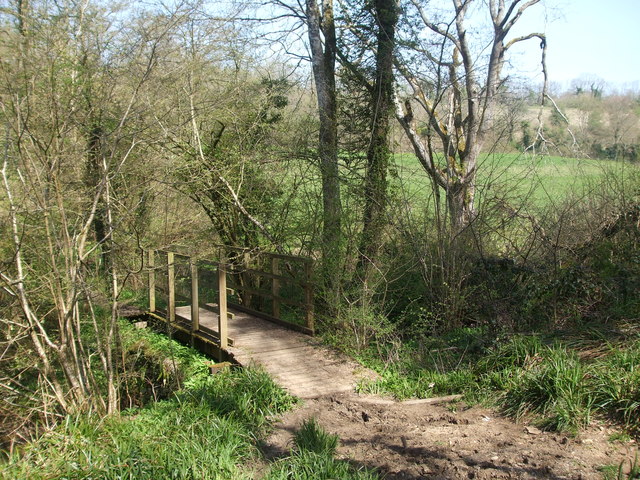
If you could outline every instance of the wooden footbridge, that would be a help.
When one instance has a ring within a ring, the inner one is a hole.
[[[372,375],[354,362],[324,347],[313,338],[314,328],[312,261],[303,257],[237,249],[219,249],[215,259],[199,259],[178,252],[162,250],[148,251],[146,255],[148,279],[149,315],[166,324],[171,334],[221,361],[228,360],[243,365],[260,365],[281,385],[297,397],[310,398],[341,392],[352,391],[359,377]]]

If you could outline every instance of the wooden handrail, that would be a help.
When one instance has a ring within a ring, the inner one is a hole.
[[[234,268],[231,266],[228,271],[239,274],[242,273],[251,273],[274,280],[284,281],[290,283],[294,283],[304,287],[307,283],[306,280],[295,279],[295,277],[272,273],[261,270],[249,268]],[[271,261],[280,260],[275,258]],[[273,263],[272,266],[273,269]]]
[[[192,332],[196,332],[200,330],[199,319],[199,307],[200,309],[199,300],[198,270],[197,263],[190,260],[191,291],[191,310],[192,328]]]
[[[273,292],[268,292],[264,290],[259,290],[244,286],[237,286],[236,289],[253,295],[257,295],[269,299],[274,299],[280,302],[299,307],[304,308],[308,305],[306,302],[302,303],[288,298],[273,294]],[[272,316],[277,316],[276,314]]]
[[[175,278],[174,255],[172,252],[167,252],[167,268],[168,290],[168,302],[167,321],[171,324],[175,323]]]
[[[218,304],[219,311],[218,320],[218,329],[220,341],[220,349],[228,349],[227,339],[228,335],[227,322],[228,322],[227,315],[227,297],[226,276],[226,272],[224,264],[220,264],[218,268],[219,303]]]
[[[155,287],[155,250],[149,250],[147,254],[148,278],[148,288],[149,310],[151,313],[155,312],[156,308]]]
[[[231,265],[223,258],[219,261],[195,258],[188,255],[167,250],[149,250],[147,257],[149,296],[149,312],[156,312],[156,298],[155,294],[158,289],[165,292],[167,296],[166,320],[170,323],[175,323],[175,310],[177,298],[191,302],[191,330],[193,334],[200,331],[199,316],[199,289],[199,272],[211,266],[217,277],[219,316],[219,329],[220,345],[222,349],[227,348],[227,274],[249,275],[270,280],[269,292],[250,286],[253,282],[245,278],[245,283],[234,287],[243,294],[243,306],[248,308],[252,306],[251,295],[257,295],[271,300],[271,313],[259,312],[268,319],[277,319],[281,324],[281,305],[285,304],[304,309],[305,330],[313,333],[314,327],[312,268],[313,262],[310,258],[268,252],[256,251],[230,246],[227,250],[242,253],[242,267]],[[190,276],[190,297],[185,289],[176,289],[176,256],[180,259],[179,265],[189,265],[188,273],[184,273],[184,268],[181,274]],[[281,273],[281,260],[299,262],[303,268],[303,279]],[[282,282],[303,289],[304,301],[297,301],[281,296]],[[257,258],[270,259],[271,272],[248,267]],[[167,285],[159,285],[155,276],[158,271],[166,271]],[[167,260],[166,264],[158,266],[155,259],[156,253],[166,254]]]
[[[287,254],[283,254],[272,252],[266,252],[262,250],[258,249],[253,249],[240,247],[236,247],[221,245],[215,245],[215,246],[226,250],[253,254],[254,252],[256,256],[263,256],[271,258],[277,258],[281,259],[299,261],[305,263],[313,263],[313,259],[307,257]]]

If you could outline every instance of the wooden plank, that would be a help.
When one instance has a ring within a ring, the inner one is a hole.
[[[168,290],[168,320],[171,324],[175,322],[175,277],[174,256],[173,252],[167,252],[167,268]]]
[[[226,349],[228,346],[228,339],[227,302],[226,271],[224,264],[220,264],[218,268],[218,287],[219,295],[218,304],[219,308],[218,321],[218,331],[220,339],[220,345],[221,349]]]
[[[302,286],[306,284],[306,280],[301,280],[295,277],[291,276],[282,275],[281,273],[274,273],[256,269],[249,268],[245,268],[229,267],[229,271],[237,274],[244,273],[251,273],[259,276],[264,277],[271,279],[278,279],[278,280]],[[281,259],[275,258],[273,260],[279,260]]]
[[[308,263],[313,261],[313,260],[307,257],[293,255],[273,253],[269,252],[268,253],[264,252],[266,253],[261,253],[261,255],[265,255],[273,258],[277,258],[287,260],[295,261],[303,263]]]
[[[250,250],[240,247],[235,247],[223,245],[217,245],[217,246],[229,251],[244,252],[248,253],[253,251],[256,252],[256,256],[274,257],[287,260],[298,261],[302,263],[311,262],[313,260],[307,257],[286,254],[282,254],[273,252],[266,252],[258,250],[259,249]]]
[[[305,357],[301,353],[306,351],[308,355],[313,349],[312,347],[300,346],[296,343],[288,343],[284,342],[276,343],[266,343],[260,339],[248,339],[242,334],[242,345],[254,344],[250,349],[253,356],[262,356],[270,360],[276,361],[280,357],[285,357],[292,361],[294,356],[295,357],[299,356],[301,358]]]
[[[170,254],[184,258],[190,258],[189,255],[178,252],[177,252],[174,250],[170,250],[158,249],[157,252],[159,252],[167,254],[167,255]]]
[[[197,332],[193,332],[193,333],[197,335],[201,334],[205,337],[210,336],[216,340],[216,344],[219,345],[219,333],[214,328],[210,328],[202,324]],[[184,326],[179,327],[186,332],[191,332],[191,330],[185,325],[190,325],[191,319],[186,315],[182,315],[178,313],[176,315],[176,321],[174,326],[178,326],[182,324],[177,320],[182,320]],[[235,342],[233,337],[227,336],[227,342],[228,346],[233,346]]]
[[[352,391],[358,380],[357,376],[366,370],[348,359],[342,357],[336,352],[326,349],[316,342],[301,334],[281,327],[275,324],[236,310],[236,320],[229,327],[229,333],[233,332],[236,342],[223,350],[219,349],[220,355],[229,354],[231,359],[243,365],[256,364],[260,365],[275,378],[276,382],[288,390],[294,395],[304,398],[310,398],[339,392]],[[200,335],[209,340],[207,323],[217,327],[219,316],[205,310],[200,310],[201,331],[193,333],[194,345],[198,345]],[[175,317],[190,317],[191,307],[179,307]],[[190,320],[180,322],[175,331],[181,328],[189,330]],[[218,342],[208,343],[202,340],[202,345],[212,345]],[[211,330],[211,336],[216,334]]]
[[[231,303],[234,309],[238,310],[245,313],[267,320],[274,323],[308,335],[312,335],[315,333],[308,328],[304,326],[286,322],[271,315],[251,309],[235,303]]]

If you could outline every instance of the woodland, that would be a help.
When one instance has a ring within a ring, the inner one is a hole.
[[[526,419],[544,431],[577,436],[599,422],[615,429],[610,442],[634,450],[640,429],[640,90],[617,91],[595,76],[580,76],[564,91],[548,81],[546,54],[552,47],[542,30],[516,34],[521,18],[544,6],[542,0],[366,0],[247,1],[105,2],[98,0],[6,0],[0,3],[0,107],[2,182],[0,197],[0,478],[383,478],[379,471],[337,459],[338,438],[310,419],[295,433],[290,455],[265,466],[259,446],[277,416],[299,404],[263,372],[244,368],[209,377],[204,356],[152,332],[136,330],[118,314],[124,304],[146,308],[143,250],[177,248],[204,259],[221,246],[313,258],[317,336],[381,375],[359,386],[359,391],[406,399],[461,394],[467,404],[488,406],[515,420]],[[540,69],[534,81],[519,73],[515,50],[528,42],[539,47]],[[640,464],[632,456],[599,467],[604,478],[640,478]]]

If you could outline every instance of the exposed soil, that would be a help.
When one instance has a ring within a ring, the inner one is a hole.
[[[307,418],[314,417],[325,430],[340,436],[340,446],[336,455],[355,464],[377,469],[387,479],[591,479],[599,479],[603,477],[600,467],[619,463],[626,459],[633,459],[638,447],[636,442],[611,442],[608,437],[617,430],[604,425],[597,425],[583,432],[577,437],[541,431],[532,426],[515,422],[491,410],[478,407],[467,408],[462,403],[420,404],[387,403],[377,405],[373,397],[362,397],[352,394],[339,394],[309,400],[283,417],[265,443],[263,450],[268,459],[274,459],[288,454],[292,445],[292,435]]]

